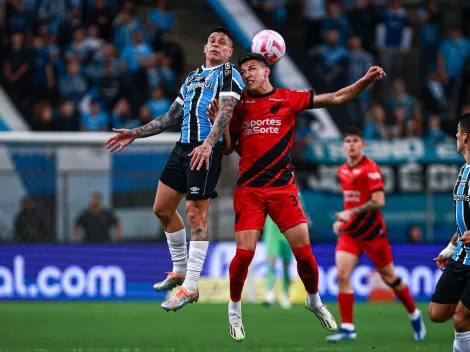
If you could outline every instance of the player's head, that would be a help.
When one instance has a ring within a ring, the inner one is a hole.
[[[457,151],[462,154],[463,154],[466,147],[468,147],[470,140],[470,113],[465,113],[461,115],[458,125],[456,137],[457,139]]]
[[[207,61],[217,64],[227,62],[233,54],[234,51],[233,46],[233,37],[230,31],[223,27],[215,27],[211,32],[208,38],[207,42],[204,46],[204,53]]]
[[[355,127],[349,127],[343,136],[343,147],[347,155],[348,159],[351,158],[355,159],[362,156],[364,151],[365,143],[363,139],[363,135],[361,130]]]
[[[238,63],[239,69],[246,88],[249,92],[256,91],[260,88],[267,82],[269,82],[270,69],[267,62],[266,58],[262,55],[250,52],[245,54],[239,58]]]

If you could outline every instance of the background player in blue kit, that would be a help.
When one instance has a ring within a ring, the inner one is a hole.
[[[218,196],[215,190],[221,170],[221,164],[224,151],[221,137],[232,116],[235,107],[244,88],[243,82],[240,75],[228,60],[233,54],[233,41],[231,33],[226,28],[218,27],[212,31],[204,48],[206,63],[196,70],[190,73],[181,88],[177,98],[167,113],[143,126],[132,130],[123,129],[113,130],[117,133],[107,141],[106,146],[112,150],[120,151],[137,138],[144,138],[161,133],[182,119],[182,137],[173,150],[160,177],[153,210],[163,225],[173,263],[173,269],[164,280],[155,284],[154,289],[158,291],[170,290],[178,286],[178,293],[161,304],[164,310],[178,310],[187,304],[198,300],[199,296],[197,285],[208,248],[208,230],[206,218],[211,198]],[[186,211],[191,232],[191,239],[188,258],[186,246],[186,235],[183,221],[177,210],[179,203],[186,195]],[[213,125],[206,113],[206,108],[212,99],[218,99],[218,114]]]

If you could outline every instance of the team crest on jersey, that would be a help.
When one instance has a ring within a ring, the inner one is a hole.
[[[231,64],[228,62],[226,62],[224,68],[225,68],[224,75],[227,76],[230,74],[231,74]]]
[[[280,103],[277,103],[271,106],[270,111],[273,114],[277,114],[279,111],[282,104],[282,102],[278,102]]]

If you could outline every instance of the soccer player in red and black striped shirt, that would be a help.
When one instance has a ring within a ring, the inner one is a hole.
[[[294,169],[291,163],[290,153],[294,137],[296,114],[303,110],[344,104],[358,96],[371,83],[385,75],[381,67],[372,67],[362,79],[350,86],[333,93],[317,95],[312,91],[301,91],[274,88],[269,81],[270,70],[263,56],[250,53],[239,58],[239,68],[245,85],[245,89],[231,119],[229,135],[225,132],[224,139],[228,152],[236,148],[240,155],[240,174],[234,196],[235,226],[237,249],[229,269],[230,280],[229,326],[232,337],[238,341],[244,340],[245,334],[241,317],[241,296],[248,269],[254,255],[256,245],[263,228],[268,213],[289,242],[297,262],[298,272],[308,294],[305,304],[319,319],[322,326],[329,331],[336,331],[337,325],[332,315],[322,303],[318,291],[318,268],[310,246],[307,221],[298,196],[298,191],[294,181]]]
[[[426,332],[420,312],[416,307],[407,285],[397,276],[394,270],[391,248],[386,233],[386,226],[380,208],[385,205],[385,199],[382,176],[379,166],[375,162],[364,155],[365,142],[362,138],[362,132],[355,128],[350,128],[344,136],[343,144],[347,155],[347,162],[340,166],[338,170],[338,175],[343,191],[345,209],[337,214],[337,220],[333,226],[333,231],[339,236],[335,256],[338,273],[338,300],[342,321],[341,328],[333,335],[327,337],[328,342],[338,342],[350,340],[355,340],[357,336],[353,321],[353,313],[354,295],[350,281],[350,277],[359,260],[362,253],[366,254],[373,262],[385,283],[389,285],[407,309],[413,326],[415,339],[419,341],[424,339]]]

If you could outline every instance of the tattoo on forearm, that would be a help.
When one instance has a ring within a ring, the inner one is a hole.
[[[380,208],[380,206],[376,200],[372,199],[371,199],[365,203],[364,204],[359,206],[352,209],[351,208],[351,213],[354,214],[358,214],[375,210],[379,208]]]
[[[206,230],[202,229],[198,228],[200,229],[192,230],[191,231],[191,240],[194,241],[207,241],[209,240],[208,233]]]
[[[158,134],[163,132],[169,128],[177,123],[181,118],[183,114],[183,106],[175,101],[171,106],[167,113],[156,118],[145,125],[138,128],[132,130],[136,137],[137,138],[143,138]]]
[[[237,99],[233,97],[229,96],[224,96],[219,99],[218,108],[218,113],[215,120],[210,133],[206,139],[207,142],[212,146],[216,144],[222,135],[224,131],[228,125],[233,114],[234,109],[237,103]]]

